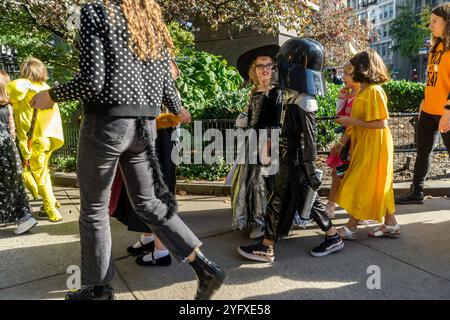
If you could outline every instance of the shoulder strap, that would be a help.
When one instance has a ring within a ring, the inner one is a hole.
[[[30,128],[27,134],[28,140],[28,146],[31,150],[31,146],[34,132],[36,124],[38,112],[38,109],[34,109],[31,123]]]

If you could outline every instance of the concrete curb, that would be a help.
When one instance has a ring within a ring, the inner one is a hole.
[[[225,196],[230,196],[230,187],[225,186],[223,182],[197,182],[177,181],[177,193],[181,192],[190,195],[202,195]],[[450,181],[427,181],[425,192],[426,196],[441,197],[445,196],[450,197]],[[53,173],[52,177],[53,185],[61,187],[77,187],[76,173]],[[410,182],[394,183],[394,191],[396,195],[404,193],[409,190]],[[320,196],[328,196],[331,185],[324,185],[320,191]]]

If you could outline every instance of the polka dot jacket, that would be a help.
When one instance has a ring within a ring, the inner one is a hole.
[[[85,5],[81,11],[80,50],[80,73],[71,81],[66,84],[50,90],[50,95],[55,102],[79,100],[83,101],[83,109],[85,113],[122,117],[156,117],[160,112],[160,108],[162,104],[166,105],[172,113],[176,114],[180,112],[181,105],[171,73],[170,58],[167,53],[162,60],[143,61],[129,48],[128,41],[130,36],[127,28],[127,24],[120,7],[111,1],[112,20],[102,3],[93,3]]]

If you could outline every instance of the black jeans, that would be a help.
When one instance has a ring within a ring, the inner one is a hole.
[[[422,111],[419,119],[417,133],[417,154],[414,171],[414,177],[413,182],[414,186],[418,191],[423,189],[426,177],[429,173],[431,161],[431,154],[435,146],[439,132],[438,131],[441,116],[436,115],[432,115]],[[450,149],[450,132],[442,133],[442,139],[449,153]]]
[[[87,114],[81,127],[78,151],[77,174],[81,200],[79,221],[80,231],[82,285],[103,285],[109,283],[114,275],[111,237],[108,209],[111,188],[118,164],[120,163],[126,188],[134,210],[140,219],[148,225],[179,262],[183,262],[196,248],[201,246],[201,242],[184,223],[176,213],[170,216],[166,215],[170,208],[164,203],[163,199],[158,198],[153,171],[155,169],[151,164],[143,143],[138,137],[138,127],[136,119],[129,119]],[[149,143],[154,145],[156,137],[156,124],[154,120],[149,122]]]

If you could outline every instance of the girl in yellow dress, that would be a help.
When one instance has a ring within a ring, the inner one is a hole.
[[[378,54],[372,49],[358,53],[349,61],[354,67],[353,80],[361,84],[361,90],[354,102],[351,117],[343,117],[337,120],[339,124],[348,127],[347,132],[338,143],[341,148],[351,140],[351,156],[350,165],[345,175],[337,195],[337,203],[349,213],[350,218],[346,225],[338,231],[343,239],[353,240],[356,238],[357,227],[360,220],[375,220],[381,223],[385,217],[385,223],[368,235],[372,237],[379,237],[400,234],[400,227],[397,223],[395,216],[395,210],[393,186],[393,157],[394,149],[392,136],[388,126],[389,116],[387,106],[387,97],[380,84],[389,80],[386,67]],[[338,146],[334,152],[340,152]]]

